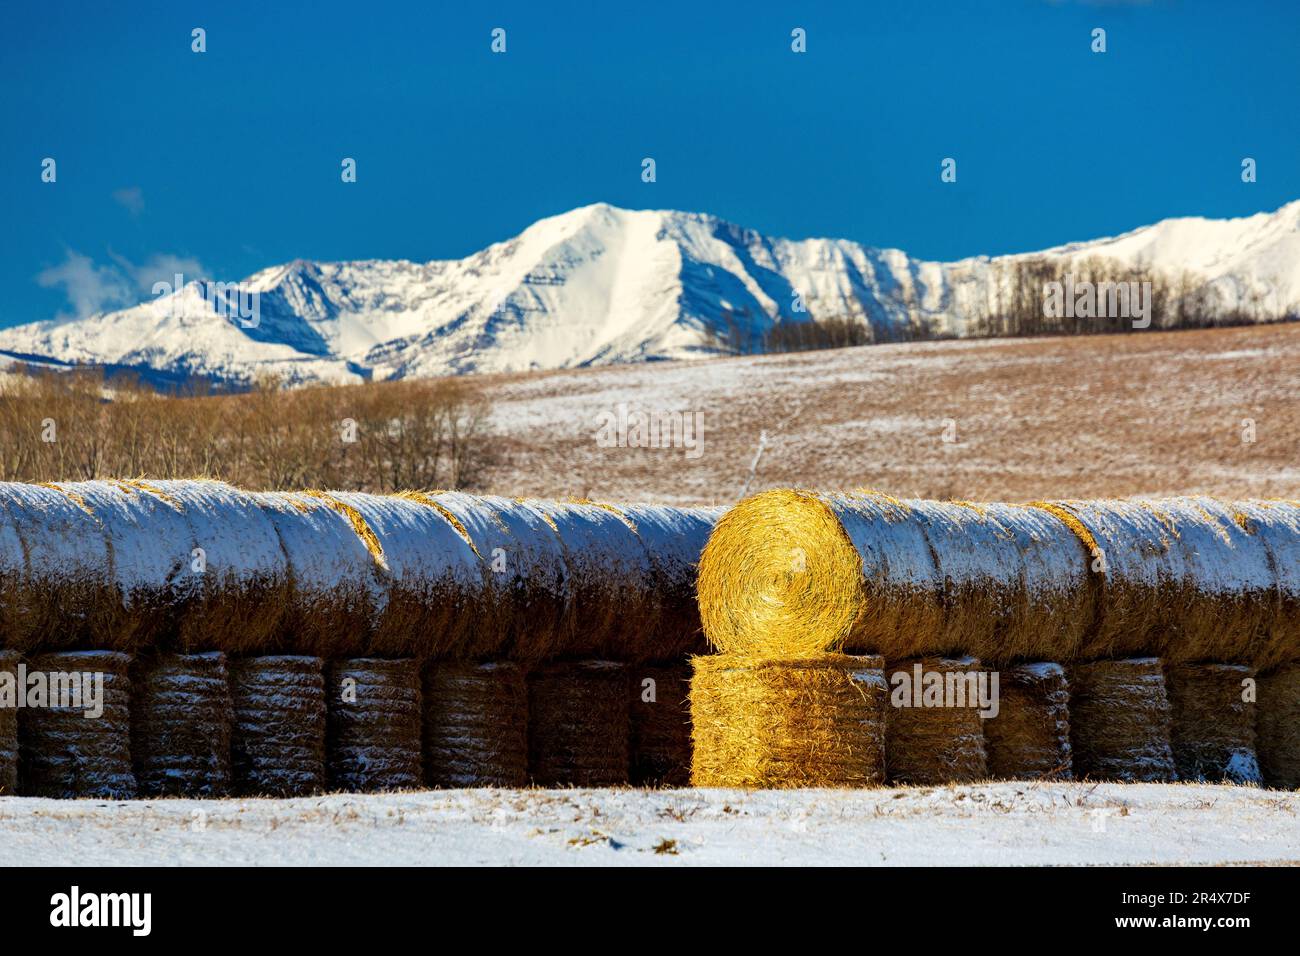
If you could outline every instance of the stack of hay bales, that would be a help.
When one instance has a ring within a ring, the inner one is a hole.
[[[930,785],[973,782],[989,776],[979,704],[978,682],[981,676],[980,662],[972,657],[958,658],[931,657],[889,664],[887,674],[891,691],[886,740],[890,781],[903,784]]]
[[[1069,690],[1064,668],[1056,663],[1041,662],[1016,665],[1002,669],[998,675],[999,713],[983,724],[989,776],[1002,779],[1070,779],[1072,775],[1072,758],[1069,724]]]
[[[525,670],[514,662],[443,661],[425,670],[423,689],[425,780],[430,786],[452,788],[475,787],[522,787],[528,783],[528,694]]]
[[[1067,672],[1070,689],[1070,726],[1075,776],[1131,782],[1167,782],[1177,779],[1170,739],[1170,710],[1160,660],[1153,658],[1097,661],[1072,665]]]
[[[1268,786],[1281,789],[1300,789],[1300,665],[1290,665],[1275,669],[1259,679],[1257,686],[1257,751],[1263,779]]]
[[[603,660],[549,663],[536,668],[529,676],[529,771],[534,782],[542,786],[608,787],[627,784],[629,772],[629,721],[628,676],[625,664]]]
[[[165,654],[136,661],[132,670],[131,749],[139,792],[143,796],[174,796],[210,797],[227,795],[231,786],[231,753],[232,707],[225,655],[218,651],[190,655]]]
[[[630,781],[635,786],[683,787],[689,785],[691,757],[691,721],[689,704],[691,669],[688,664],[670,666],[638,665],[632,668],[630,686]]]
[[[0,796],[11,796],[18,792],[18,748],[17,695],[22,691],[17,685],[17,668],[21,658],[16,652],[0,650]]]
[[[230,687],[233,709],[231,745],[232,782],[234,793],[243,796],[307,796],[325,789],[327,781],[325,760],[327,715],[323,663],[319,657],[276,655],[237,659],[230,661]]]
[[[1255,749],[1256,728],[1254,695],[1255,670],[1243,664],[1168,664],[1165,673],[1171,718],[1171,744],[1178,779],[1189,781],[1229,782],[1242,784],[1262,782]]]
[[[359,658],[330,662],[326,683],[327,723],[326,753],[328,778],[333,787],[353,793],[418,788],[422,781],[420,689],[417,665],[410,659]]]

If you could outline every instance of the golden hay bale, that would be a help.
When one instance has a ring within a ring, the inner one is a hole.
[[[325,789],[326,700],[322,659],[304,656],[263,656],[230,660],[229,670],[233,715],[231,747],[233,791],[238,795],[287,797],[311,795]]]
[[[707,647],[702,631],[695,585],[700,556],[714,526],[725,510],[721,508],[674,508],[650,505],[617,505],[618,510],[631,523],[648,554],[653,568],[653,587],[659,599],[658,627],[652,643],[643,652],[646,659],[661,663],[681,661],[688,654],[703,653]]]
[[[23,795],[62,798],[88,797],[118,799],[135,797],[136,787],[130,752],[130,700],[129,655],[107,651],[48,652],[28,659],[28,677],[38,673],[45,675],[51,691],[61,682],[65,688],[73,674],[95,682],[102,713],[97,717],[87,717],[88,700],[63,699],[74,706],[50,706],[60,700],[53,692],[41,707],[32,699],[19,713],[20,771],[19,790]]]
[[[231,748],[232,706],[225,655],[218,651],[192,655],[166,654],[137,660],[132,669],[131,749],[139,793],[143,796],[179,796],[210,797],[227,795],[231,784]]]
[[[1300,665],[1289,665],[1275,670],[1259,678],[1257,686],[1257,708],[1256,747],[1264,782],[1270,787],[1281,789],[1300,789]]]
[[[18,779],[18,737],[17,706],[20,689],[17,685],[17,668],[21,658],[16,652],[0,650],[0,796],[11,796],[17,793]]]
[[[358,658],[330,662],[326,679],[327,725],[326,750],[330,786],[350,792],[369,792],[415,788],[421,786],[421,720],[419,668],[413,659]]]
[[[522,660],[539,660],[553,655],[560,649],[569,597],[568,573],[563,546],[550,523],[535,509],[511,499],[495,496],[473,496],[457,492],[443,492],[427,496],[463,531],[486,566],[485,584],[464,653],[475,658],[506,656]]]
[[[636,786],[686,787],[690,782],[691,747],[690,686],[692,670],[688,662],[679,665],[659,666],[638,665],[631,668],[630,695],[630,782]]]
[[[1070,691],[1070,725],[1075,777],[1138,782],[1169,782],[1177,779],[1170,741],[1170,711],[1161,663],[1156,657],[1079,663],[1066,668]]]
[[[1069,716],[1069,692],[1064,667],[1055,663],[1028,663],[1001,669],[999,673],[999,710],[997,716],[984,720],[983,727],[989,775],[996,779],[1072,779],[1072,767]]]
[[[524,787],[528,780],[528,696],[525,670],[513,662],[471,662],[447,661],[428,667],[423,680],[425,782],[434,787]]]
[[[485,566],[469,543],[440,510],[409,497],[371,495],[336,491],[332,497],[354,509],[374,536],[381,551],[377,559],[387,588],[387,598],[373,631],[370,652],[382,656],[427,658],[444,655],[460,647],[473,620],[475,600],[482,592]]]
[[[375,558],[345,512],[327,501],[307,494],[269,492],[252,495],[277,531],[289,572],[289,597],[275,646],[313,656],[362,654],[368,646],[373,623],[386,600]]]
[[[609,787],[627,784],[629,769],[629,714],[626,666],[619,662],[589,660],[545,665],[529,674],[529,773],[534,782],[543,786]]]
[[[658,622],[659,605],[650,558],[629,521],[614,509],[593,503],[531,500],[523,503],[540,513],[554,529],[563,546],[568,575],[569,600],[566,606],[560,653],[570,657],[599,656],[621,660],[641,659],[653,651]]]
[[[1238,524],[1263,544],[1276,582],[1276,593],[1273,600],[1266,603],[1260,638],[1249,657],[1258,669],[1265,670],[1300,658],[1300,506],[1293,502],[1277,501],[1247,501],[1233,503],[1234,517]]]
[[[885,778],[885,729],[888,693],[880,657],[832,654],[786,659],[763,659],[748,655],[715,654],[693,657],[690,702],[693,737],[691,781],[694,786],[755,788],[860,787],[881,784]]]
[[[889,708],[886,726],[886,755],[890,782],[902,784],[929,785],[972,782],[989,776],[976,683],[982,674],[979,661],[973,657],[956,658],[928,657],[888,663],[885,672],[889,687]]]
[[[1255,747],[1255,709],[1254,697],[1255,671],[1246,665],[1210,664],[1167,664],[1165,670],[1166,689],[1170,705],[1170,738],[1178,779],[1186,781],[1230,782],[1242,784],[1262,782]]]

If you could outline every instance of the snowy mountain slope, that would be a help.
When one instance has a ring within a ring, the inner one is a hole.
[[[633,211],[597,204],[538,221],[518,236],[458,261],[293,262],[261,271],[245,280],[244,290],[257,293],[258,323],[247,326],[221,308],[221,287],[196,280],[178,292],[123,310],[64,322],[39,322],[0,331],[0,355],[140,368],[173,377],[197,374],[233,383],[270,373],[294,382],[381,379],[479,371],[513,371],[713,355],[722,341],[755,342],[778,321],[850,316],[869,325],[873,340],[967,335],[995,295],[997,266],[1025,257],[973,258],[951,263],[929,262],[843,240],[770,238],[708,215],[665,211]],[[1233,220],[1171,219],[1116,237],[1057,247],[1040,255],[1064,259],[1106,256],[1172,273],[1190,270],[1232,304],[1255,301],[1275,313],[1300,304],[1300,204],[1299,200],[1274,212]]]

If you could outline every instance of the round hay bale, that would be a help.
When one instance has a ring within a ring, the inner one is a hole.
[[[566,607],[559,653],[571,657],[596,656],[625,661],[642,659],[653,653],[658,624],[659,602],[650,558],[630,522],[615,509],[594,503],[533,500],[523,503],[542,515],[562,542],[568,574],[569,600]]]
[[[1169,782],[1177,779],[1170,741],[1170,712],[1161,663],[1156,657],[1079,663],[1066,668],[1070,691],[1070,725],[1075,777],[1135,782]]]
[[[692,671],[689,663],[673,666],[636,666],[631,669],[630,724],[630,782],[635,786],[685,787],[690,785],[691,747],[690,684]]]
[[[983,722],[983,728],[989,775],[996,779],[1072,779],[1072,767],[1069,716],[1069,691],[1064,668],[1056,663],[1029,663],[1002,669],[999,673],[999,713]]]
[[[1283,501],[1247,501],[1234,503],[1234,517],[1238,524],[1263,544],[1276,583],[1276,592],[1272,600],[1266,602],[1260,639],[1250,656],[1252,663],[1261,671],[1300,659],[1300,504]]]
[[[1166,689],[1169,700],[1171,747],[1179,780],[1257,784],[1262,782],[1255,746],[1255,713],[1254,694],[1247,690],[1255,684],[1255,671],[1246,665],[1212,664],[1167,664],[1165,670]]]
[[[818,787],[862,787],[882,784],[885,778],[885,730],[888,692],[881,657],[832,654],[786,659],[762,659],[747,655],[716,654],[694,657],[689,699],[693,732],[691,784],[702,787],[781,788]]]
[[[484,587],[463,653],[477,659],[502,656],[528,661],[554,656],[561,647],[569,600],[568,573],[563,546],[553,528],[537,510],[511,499],[495,496],[473,496],[457,492],[443,492],[427,496],[468,539],[485,565]]]
[[[545,665],[529,674],[529,775],[540,786],[612,787],[629,783],[629,714],[626,666],[619,662],[592,660]]]
[[[11,796],[17,793],[18,783],[18,745],[17,696],[21,689],[17,685],[17,668],[21,658],[16,652],[0,650],[0,796]]]
[[[60,699],[51,692],[43,706],[24,706],[19,712],[20,771],[19,790],[23,795],[62,798],[86,797],[116,799],[134,798],[137,789],[130,755],[130,700],[129,655],[108,651],[68,651],[39,654],[27,660],[29,686],[33,674],[44,674],[54,685],[63,682],[76,673],[103,685],[94,691],[103,710],[98,717],[87,717],[88,700],[65,700],[73,706],[49,706]]]
[[[179,509],[188,524],[193,549],[183,554],[182,574],[193,582],[193,593],[179,617],[174,645],[183,652],[216,651],[246,654],[267,650],[278,636],[289,593],[289,565],[274,523],[254,496],[221,482],[207,480],[161,481],[127,483]]]
[[[287,564],[289,579],[288,599],[280,624],[280,634],[273,643],[277,647],[312,656],[348,656],[366,652],[374,622],[386,600],[372,547],[354,527],[346,508],[319,497],[303,493],[269,492],[252,495],[276,530]]]
[[[885,670],[890,690],[890,706],[887,719],[886,750],[889,780],[899,784],[932,785],[973,782],[988,777],[987,758],[977,694],[972,681],[978,680],[981,670],[979,661],[972,657],[958,658],[928,657],[890,663]],[[934,686],[939,688],[938,699],[933,696]]]
[[[10,483],[0,481],[0,649],[23,643],[22,633],[25,628],[20,608],[31,607],[31,598],[27,593],[27,562],[23,541],[6,504]]]
[[[714,526],[726,509],[720,508],[674,508],[650,505],[617,505],[619,511],[633,526],[649,557],[653,570],[653,587],[658,596],[659,609],[657,630],[652,645],[645,648],[644,654],[648,661],[667,663],[682,661],[688,655],[706,652],[707,644],[703,636],[696,593],[696,577],[702,551]]]
[[[358,658],[331,662],[327,667],[326,689],[327,711],[327,770],[331,787],[350,792],[370,792],[416,788],[421,785],[421,721],[419,669],[415,661],[408,659]]]
[[[236,795],[283,797],[311,795],[325,789],[326,700],[322,659],[308,656],[263,656],[230,660],[228,664],[233,712],[231,743],[232,783]]]
[[[445,661],[426,669],[424,683],[424,750],[426,781],[430,786],[452,788],[477,787],[524,787],[528,781],[528,695],[525,671],[513,662],[461,662]]]
[[[193,655],[165,654],[137,661],[132,670],[131,749],[139,793],[143,796],[174,796],[217,797],[229,794],[231,783],[231,746],[232,706],[225,655],[217,651]]]
[[[1292,790],[1300,788],[1300,665],[1288,665],[1261,676],[1257,683],[1257,709],[1256,744],[1258,758],[1264,782],[1269,787]]]

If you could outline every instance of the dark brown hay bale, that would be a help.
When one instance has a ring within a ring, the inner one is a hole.
[[[1300,665],[1290,665],[1276,670],[1259,678],[1257,686],[1258,692],[1256,747],[1264,781],[1269,787],[1281,789],[1300,789]]]
[[[229,671],[233,716],[231,748],[233,790],[238,796],[307,796],[325,789],[326,702],[323,663],[319,658],[302,656],[265,656],[230,660]]]
[[[1242,784],[1262,782],[1255,746],[1255,713],[1254,694],[1249,689],[1255,682],[1255,671],[1248,666],[1224,664],[1168,664],[1164,670],[1171,715],[1171,743],[1178,779],[1186,781],[1230,782]]]
[[[1066,670],[1070,689],[1070,723],[1075,777],[1136,782],[1166,782],[1178,779],[1170,743],[1170,712],[1160,660],[1154,657],[1074,664]]]
[[[529,773],[535,783],[544,786],[608,787],[628,784],[629,767],[629,714],[626,665],[616,662],[593,660],[557,663],[541,667],[529,675]]]
[[[372,548],[355,528],[345,510],[337,509],[331,502],[307,494],[270,492],[253,495],[277,531],[289,572],[289,597],[275,646],[316,657],[341,656],[363,653],[369,644],[372,628],[385,596]]]
[[[424,684],[424,750],[426,782],[433,787],[524,787],[528,780],[528,695],[525,671],[514,662],[449,662],[439,662],[426,670]]]
[[[1055,663],[1031,663],[1001,669],[999,673],[999,711],[997,716],[984,720],[983,727],[989,776],[1004,779],[1072,778],[1072,763],[1069,722],[1069,692],[1064,667]]]
[[[1263,544],[1276,582],[1276,593],[1271,601],[1267,601],[1259,641],[1250,654],[1251,661],[1261,671],[1300,659],[1300,504],[1283,501],[1249,501],[1233,503],[1235,521]]]
[[[981,672],[979,661],[971,657],[961,658],[928,657],[890,663],[886,669],[890,690],[890,705],[887,721],[886,752],[890,782],[903,784],[932,785],[973,782],[989,776],[976,684]],[[939,698],[932,698],[928,693],[932,683],[939,688]],[[922,706],[916,705],[919,692]]]
[[[17,705],[20,689],[17,685],[17,667],[21,659],[16,652],[0,651],[0,796],[11,796],[18,792],[18,736]]]
[[[0,483],[0,650],[20,642],[22,626],[20,608],[31,600],[27,595],[27,562],[22,539],[6,504],[9,495],[10,483]]]
[[[86,717],[87,701],[83,698],[78,706],[47,706],[57,699],[52,693],[43,706],[36,706],[29,693],[28,704],[19,711],[20,774],[19,789],[23,795],[62,798],[91,797],[114,799],[132,798],[137,793],[130,752],[130,700],[129,655],[106,650],[43,653],[28,660],[29,685],[33,674],[60,675],[80,674],[102,679],[101,714],[97,717]]]
[[[885,726],[888,694],[881,657],[831,654],[782,660],[740,655],[714,654],[693,658],[690,703],[693,734],[691,781],[694,786],[759,788],[860,787],[881,784],[885,778]]]
[[[225,655],[218,651],[192,655],[166,654],[136,661],[132,669],[131,749],[139,792],[143,796],[224,796],[230,791],[230,756],[232,709]]]
[[[691,747],[690,685],[692,670],[688,663],[675,666],[635,666],[630,669],[630,782],[636,786],[686,787],[690,784]]]
[[[368,792],[415,788],[421,786],[421,722],[419,670],[413,659],[358,658],[331,662],[327,669],[327,769],[331,787],[350,792]]]

